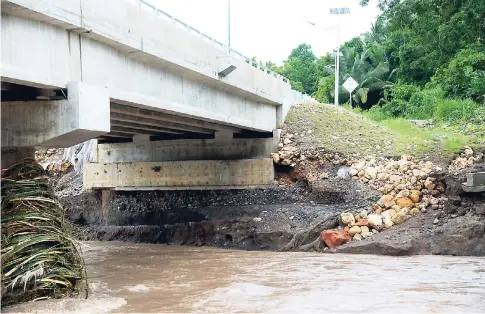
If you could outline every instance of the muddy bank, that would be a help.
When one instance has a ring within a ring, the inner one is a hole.
[[[351,242],[335,249],[330,250],[329,252],[338,253],[379,254],[384,255],[409,255],[422,254],[445,255],[476,256],[485,256],[485,216],[479,215],[470,212],[462,216],[453,218],[449,217],[443,218],[436,224],[434,223],[436,216],[431,213],[421,215],[414,217],[405,224],[397,226],[391,230],[376,235],[372,238]],[[481,198],[481,203],[485,202],[485,198]]]
[[[465,193],[462,188],[462,182],[466,181],[466,172],[472,172],[485,171],[485,163],[479,163],[469,168],[452,172],[443,172],[439,177],[446,187],[445,195],[447,199],[442,210],[432,210],[414,217],[405,223],[387,231],[376,235],[371,239],[365,239],[348,243],[336,249],[330,250],[330,252],[367,254],[372,253],[388,255],[436,254],[441,255],[464,255],[485,256],[485,193]]]
[[[335,178],[327,181],[339,189],[323,190],[321,186],[308,186],[307,182],[302,181],[289,185],[272,187],[264,189],[197,191],[152,191],[138,192],[118,191],[104,194],[99,191],[86,191],[76,195],[66,194],[60,189],[61,201],[67,209],[68,218],[79,226],[81,238],[85,240],[117,240],[139,242],[197,245],[205,245],[252,250],[265,249],[276,250],[287,244],[295,233],[309,226],[308,225],[336,214],[340,211],[366,207],[378,198],[378,193],[351,181]]]
[[[319,239],[322,231],[329,229],[343,229],[344,225],[336,218],[344,211],[357,212],[364,209],[370,210],[383,195],[378,190],[377,181],[364,182],[364,177],[357,180],[349,175],[351,161],[346,157],[325,153],[324,159],[306,160],[295,167],[276,165],[278,174],[274,186],[264,189],[203,191],[154,191],[136,192],[120,191],[108,193],[97,191],[82,191],[82,179],[79,172],[74,169],[66,174],[54,175],[52,181],[62,202],[68,210],[68,218],[79,226],[80,238],[85,240],[122,241],[208,246],[253,250],[287,250],[322,251],[326,248]],[[424,203],[420,212],[403,223],[362,241],[353,241],[329,252],[338,252],[395,255],[424,254],[485,255],[484,242],[485,200],[483,194],[465,194],[461,187],[468,171],[485,171],[484,162],[451,172],[446,165],[442,165],[442,171],[431,174],[435,183],[442,188],[441,197],[447,201],[435,206]]]

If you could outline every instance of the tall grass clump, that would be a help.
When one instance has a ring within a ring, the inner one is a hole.
[[[72,227],[65,217],[65,211],[55,196],[53,190],[50,186],[44,170],[34,159],[29,158],[6,169],[2,169],[1,190],[1,261],[2,307],[11,304],[41,298],[54,298],[77,295],[82,290],[87,294],[87,288],[84,262],[77,244],[71,235]]]
[[[453,123],[451,122],[465,121],[475,116],[479,109],[480,105],[471,100],[445,99],[438,102],[435,112],[435,118],[440,121]]]
[[[437,88],[431,89],[424,89],[419,91],[412,95],[408,102],[403,116],[409,119],[413,119],[424,120],[433,118],[437,107],[438,103],[444,100],[444,93],[441,89]]]

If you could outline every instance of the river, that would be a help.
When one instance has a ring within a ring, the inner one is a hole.
[[[485,312],[485,258],[471,257],[429,256],[394,257],[383,256],[305,253],[286,253],[255,251],[243,251],[150,244],[132,244],[116,242],[84,242],[83,249],[88,271],[91,291],[88,299],[77,298],[32,302],[9,308],[7,312],[33,312],[37,313],[58,312],[89,313],[124,312],[214,312],[221,313],[238,312],[242,313],[287,312],[297,313],[306,312],[406,312],[421,313],[454,312]]]

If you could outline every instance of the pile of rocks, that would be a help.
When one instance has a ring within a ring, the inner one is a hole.
[[[474,152],[472,148],[468,146],[466,146],[461,154],[456,158],[452,161],[447,170],[451,173],[455,173],[458,171],[469,167],[476,163],[480,162],[484,160],[484,154],[482,153]]]
[[[322,232],[321,237],[323,242],[330,248],[334,247],[352,240],[361,240],[381,231],[391,228],[395,225],[403,223],[412,216],[430,209],[437,210],[442,208],[446,198],[440,195],[445,191],[442,183],[437,181],[431,174],[435,171],[442,171],[440,167],[434,166],[430,161],[413,161],[412,156],[402,156],[400,160],[395,160],[383,158],[377,159],[371,157],[357,161],[350,167],[349,172],[353,179],[380,191],[383,195],[377,203],[372,204],[371,209],[355,213],[346,212],[339,215],[344,228],[340,230],[327,230]]]
[[[353,154],[345,156],[338,153],[327,152],[322,148],[316,148],[312,146],[301,148],[306,145],[301,145],[309,135],[311,135],[313,131],[310,129],[301,133],[290,133],[283,129],[278,148],[278,152],[272,154],[273,159],[275,164],[293,167],[297,165],[303,166],[307,163],[317,161],[321,164],[328,162],[331,162],[336,165],[340,164],[343,165],[350,164],[362,157],[358,154]]]
[[[293,134],[291,133],[285,133],[281,136],[280,141],[278,145],[278,153],[272,154],[273,159],[275,164],[279,164],[293,167],[299,162],[303,162],[307,160],[307,158],[310,160],[314,160],[318,159],[318,156],[314,154],[309,154],[305,155],[295,144],[299,136],[305,136],[313,131],[309,130],[300,134],[298,133]]]

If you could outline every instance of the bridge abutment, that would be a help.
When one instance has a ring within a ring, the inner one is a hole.
[[[255,138],[249,139],[233,138],[232,133],[226,133],[221,137],[216,134],[215,139],[200,139],[161,141],[144,141],[140,140],[128,143],[113,143],[97,144],[91,156],[91,163],[84,165],[84,188],[129,190],[150,189],[205,189],[228,188],[243,188],[273,184],[274,172],[272,160],[269,156],[273,150],[274,144],[273,138]]]

